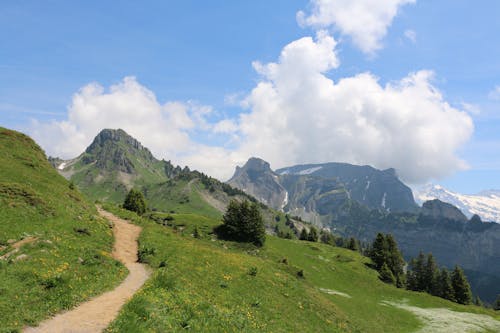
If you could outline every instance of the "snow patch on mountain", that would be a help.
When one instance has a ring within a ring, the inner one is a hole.
[[[429,184],[418,189],[414,190],[414,196],[417,202],[421,204],[426,201],[436,199],[449,203],[459,208],[466,216],[470,217],[475,214],[479,215],[483,221],[492,221],[500,223],[500,190],[493,190],[483,191],[477,194],[471,195],[463,194],[451,191],[439,185]]]
[[[299,171],[298,174],[301,175],[308,175],[313,173],[323,168],[320,165],[319,167],[315,167]]]

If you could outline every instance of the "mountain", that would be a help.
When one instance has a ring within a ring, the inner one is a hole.
[[[262,202],[275,209],[282,210],[319,224],[345,217],[353,203],[371,209],[377,209],[389,212],[416,212],[418,208],[414,201],[411,189],[404,184],[398,179],[394,169],[378,170],[369,166],[359,166],[342,163],[334,163],[299,165],[272,171],[269,163],[254,157],[249,159],[243,167],[237,167],[235,173],[227,183],[257,198]]]
[[[344,163],[326,163],[322,164],[314,164],[300,165],[278,169],[276,173],[286,178],[288,176],[304,176],[322,179],[335,179],[346,191],[350,198],[371,209],[381,209],[395,212],[402,211],[416,211],[417,207],[412,194],[411,189],[399,180],[394,169],[379,170],[369,166],[361,166]]]
[[[93,204],[89,201],[50,165],[43,151],[32,139],[21,133],[0,127],[0,311],[1,317],[0,332],[20,332],[24,326],[33,325],[57,312],[73,307],[77,304],[114,287],[126,274],[126,268],[111,258],[113,239],[108,222],[100,218]]]
[[[278,209],[282,209],[287,204],[287,191],[280,185],[278,175],[272,171],[269,164],[263,160],[258,158],[250,158],[243,167],[237,167],[234,175],[227,183],[234,187],[238,188],[258,199],[260,201],[271,207]]]
[[[418,202],[423,202],[428,200],[437,199],[452,204],[460,209],[463,213],[469,217],[475,215],[479,215],[483,220],[496,222],[500,222],[500,190],[493,190],[483,191],[474,195],[468,195],[462,194],[448,190],[439,185],[430,184],[415,190],[415,197]]]
[[[75,183],[87,194],[94,199],[102,200],[123,201],[126,194],[132,187],[152,183],[166,181],[169,175],[177,174],[182,171],[180,167],[174,168],[170,162],[156,160],[149,150],[141,145],[138,141],[121,129],[115,130],[103,129],[95,138],[89,147],[79,156],[73,160],[59,161],[56,167],[61,174]],[[57,159],[51,158],[53,164]]]
[[[457,264],[465,268],[473,288],[484,300],[492,301],[500,291],[500,256],[500,225],[495,223],[484,223],[476,215],[469,220],[457,207],[439,200],[426,201],[421,208],[417,208],[410,188],[398,179],[393,169],[379,170],[366,166],[357,166],[339,163],[302,165],[280,169],[271,174],[270,168],[265,169],[267,173],[272,175],[273,187],[267,187],[261,182],[265,179],[260,173],[244,179],[237,172],[230,182],[241,189],[257,193],[264,187],[268,190],[281,185],[287,192],[287,202],[282,209],[287,213],[300,216],[305,220],[329,229],[345,237],[355,237],[364,242],[371,242],[378,232],[390,233],[394,235],[406,258],[416,257],[420,251],[432,252],[440,264],[452,268]],[[258,183],[252,183],[252,179],[259,179]]]
[[[65,161],[57,158],[49,158],[49,162],[56,168],[58,172],[70,180],[84,193],[92,199],[105,202],[122,203],[129,190],[133,187],[140,189],[145,195],[150,209],[166,212],[183,213],[196,213],[220,219],[231,199],[257,201],[255,198],[238,189],[195,170],[191,170],[187,167],[174,166],[170,161],[156,159],[149,150],[138,141],[121,129],[103,129],[94,139],[87,149],[80,155],[74,159]],[[269,228],[274,230],[277,223],[275,219],[277,213],[263,206],[263,214]],[[248,166],[250,169],[259,167],[257,164]],[[270,179],[266,179],[261,184],[266,184]],[[283,223],[280,228],[288,229]],[[260,169],[264,169],[266,165],[261,165]]]

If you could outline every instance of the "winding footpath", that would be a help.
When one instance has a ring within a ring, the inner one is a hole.
[[[52,333],[79,333],[100,332],[106,328],[117,316],[121,308],[139,288],[143,285],[150,275],[148,268],[144,265],[137,262],[137,239],[141,231],[140,227],[129,223],[98,207],[99,214],[114,223],[113,231],[115,239],[115,246],[112,254],[114,258],[122,262],[129,269],[129,274],[125,280],[117,287],[113,290],[105,293],[81,304],[72,310],[59,314],[52,318],[45,320],[37,327],[24,328],[23,332],[31,333],[35,332],[39,333],[43,332]]]

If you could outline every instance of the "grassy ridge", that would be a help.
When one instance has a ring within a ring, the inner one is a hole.
[[[0,256],[5,256],[0,262],[0,311],[1,323],[0,332],[9,332],[16,331],[26,325],[33,325],[45,318],[113,287],[126,275],[126,269],[110,257],[113,241],[112,232],[107,222],[98,216],[94,206],[90,203],[62,177],[56,171],[47,161],[44,153],[29,137],[0,127],[0,233]],[[24,239],[30,240],[16,251],[16,243]]]
[[[383,305],[382,301],[403,302],[424,308],[446,308],[456,311],[488,314],[500,319],[497,313],[473,306],[463,306],[421,293],[410,292],[387,285],[378,280],[377,273],[366,265],[369,260],[355,252],[322,244],[291,240],[286,240],[268,236],[265,247],[259,250],[236,243],[214,240],[208,233],[220,220],[189,214],[170,214],[174,219],[167,222],[167,227],[113,207],[107,207],[116,213],[143,226],[143,231],[140,241],[143,257],[155,270],[153,277],[141,292],[132,299],[107,331],[116,332],[183,331],[186,327],[196,331],[219,332],[289,332],[293,331],[316,332],[413,332],[424,325],[410,312],[391,306]],[[200,239],[195,239],[192,235],[195,226],[200,232]],[[296,276],[299,270],[304,270],[305,280]],[[288,264],[282,263],[285,257]]]

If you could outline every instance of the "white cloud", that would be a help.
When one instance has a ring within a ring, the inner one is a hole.
[[[404,36],[414,44],[416,43],[417,34],[416,33],[414,30],[409,29],[404,31]]]
[[[72,158],[83,152],[97,134],[104,128],[123,129],[151,150],[156,157],[174,160],[178,163],[183,165],[185,156],[198,154],[200,151],[211,148],[193,141],[190,137],[191,131],[208,130],[213,126],[204,119],[213,112],[211,107],[200,105],[193,102],[168,102],[162,105],[158,102],[153,92],[138,83],[134,77],[126,77],[120,82],[110,87],[108,92],[100,85],[96,83],[88,84],[74,95],[71,104],[68,108],[67,120],[42,123],[34,120],[28,132],[45,148],[48,154],[65,158]],[[216,169],[212,174],[220,176]]]
[[[346,35],[350,37],[355,45],[367,54],[372,54],[382,47],[382,40],[385,36],[388,28],[397,14],[400,7],[406,4],[411,4],[416,2],[416,0],[316,0],[310,0],[311,12],[309,15],[302,11],[297,12],[297,19],[300,25],[305,26],[309,26],[320,29],[327,28],[333,28],[340,31],[341,35]]]
[[[461,104],[462,108],[470,114],[473,115],[479,115],[481,112],[481,110],[479,106],[475,104],[465,103],[467,102],[462,102]]]
[[[305,37],[290,43],[284,47],[277,62],[267,63],[254,62],[254,67],[261,76],[256,86],[243,100],[245,110],[233,119],[223,119],[216,122],[210,121],[213,108],[190,102],[176,102],[158,103],[155,94],[129,76],[108,90],[95,83],[85,86],[73,96],[66,120],[43,123],[34,122],[30,132],[51,155],[72,158],[83,151],[102,128],[122,128],[152,150],[155,156],[197,169],[224,180],[230,177],[236,165],[241,165],[251,156],[259,156],[267,160],[275,168],[301,163],[315,163],[336,161],[372,165],[380,169],[394,167],[405,181],[417,183],[444,176],[467,165],[457,155],[457,151],[470,137],[473,131],[473,121],[467,113],[450,106],[432,83],[433,72],[429,71],[417,71],[399,80],[382,85],[372,73],[362,73],[332,81],[329,73],[339,66],[335,39],[324,31],[319,31],[315,38]],[[232,143],[229,147],[209,145],[194,138],[211,136],[225,137]],[[196,136],[200,131],[209,136]]]
[[[470,138],[474,125],[468,114],[452,107],[445,101],[440,93],[431,83],[433,73],[429,71],[415,72],[398,81],[381,85],[376,77],[369,73],[363,73],[334,82],[324,74],[338,65],[333,38],[322,33],[314,40],[305,37],[284,47],[278,63],[260,64],[254,66],[263,78],[252,91],[245,101],[251,111],[240,116],[239,125],[243,138],[239,151],[245,156],[258,155],[269,161],[274,168],[300,163],[310,163],[338,161],[372,165],[379,168],[395,167],[403,179],[413,183],[443,176],[467,165],[456,154],[457,149]]]
[[[488,94],[488,98],[494,100],[500,100],[500,86],[497,86]]]

